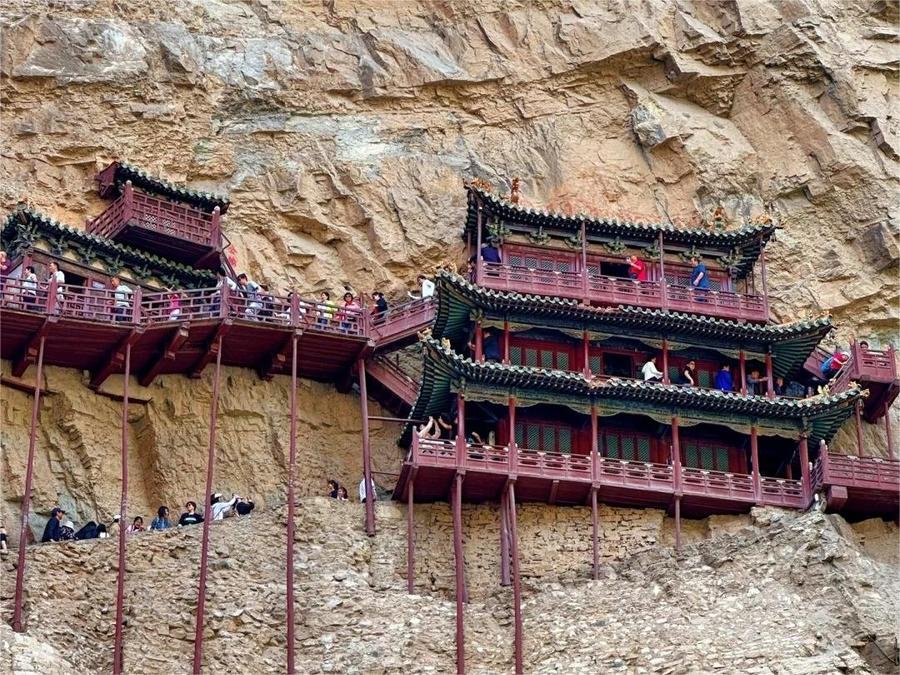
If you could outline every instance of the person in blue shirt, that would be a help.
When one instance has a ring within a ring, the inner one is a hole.
[[[498,264],[502,262],[501,254],[497,246],[496,240],[492,238],[481,247],[481,259],[485,262]]]
[[[733,391],[733,379],[730,370],[730,365],[727,363],[723,363],[715,378],[715,388],[724,392],[729,392]]]
[[[495,332],[488,328],[483,330],[483,339],[482,348],[485,361],[501,362],[501,351],[499,339]]]
[[[691,273],[690,281],[693,288],[706,291],[710,289],[709,276],[705,266],[700,259],[696,257],[692,257],[691,262],[693,269]]]

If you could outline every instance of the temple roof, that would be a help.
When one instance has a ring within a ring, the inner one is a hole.
[[[588,236],[606,239],[622,238],[650,245],[657,241],[659,233],[663,233],[665,243],[686,248],[712,249],[728,254],[737,253],[736,258],[731,266],[736,276],[743,277],[751,270],[762,249],[776,231],[775,223],[743,225],[740,229],[726,230],[699,228],[680,228],[668,223],[652,223],[628,221],[617,218],[600,218],[581,214],[573,216],[517,205],[472,185],[467,187],[468,199],[467,218],[463,236],[477,233],[478,202],[482,204],[483,223],[487,225],[492,220],[500,219],[506,226],[515,230],[516,224],[526,231],[533,231],[540,227],[569,235],[579,233],[583,221]]]
[[[130,180],[133,186],[145,192],[161,196],[179,202],[185,203],[204,211],[211,212],[218,205],[222,214],[226,212],[230,203],[227,197],[201,191],[192,190],[157,177],[151,176],[139,168],[123,162],[115,161],[98,174],[101,196],[106,197],[111,196],[110,191],[114,190],[118,192],[125,183]]]
[[[715,424],[723,417],[762,418],[773,420],[792,420],[799,424],[808,423],[814,437],[829,440],[852,411],[852,404],[865,393],[856,387],[837,394],[804,399],[772,398],[706,389],[617,378],[589,380],[579,373],[474,361],[442,347],[436,340],[424,340],[425,368],[419,396],[410,414],[410,419],[422,419],[450,409],[450,392],[456,387],[470,391],[474,388],[516,392],[517,397],[526,392],[534,394],[532,401],[570,405],[572,401],[579,401],[584,407],[593,403],[624,412],[635,412],[635,406],[647,406],[655,408],[689,410]],[[407,439],[411,430],[408,425],[401,442]]]
[[[66,250],[75,250],[86,264],[95,259],[100,258],[118,265],[128,267],[138,273],[142,272],[147,276],[156,276],[167,286],[201,288],[214,286],[216,282],[215,272],[201,270],[89,233],[82,229],[65,225],[31,209],[20,208],[8,215],[0,229],[0,237],[11,258],[15,257],[18,251],[32,247],[37,240],[43,239],[49,243],[52,254],[61,257]],[[109,274],[116,274],[118,270],[108,269]]]
[[[461,276],[442,271],[436,277],[437,310],[431,336],[437,339],[447,337],[454,339],[468,329],[471,309],[477,308],[501,318],[548,327],[566,328],[611,333],[628,332],[629,336],[659,338],[663,336],[704,347],[728,346],[764,353],[770,344],[773,350],[775,374],[785,376],[803,363],[816,346],[833,328],[830,317],[822,317],[783,324],[758,324],[633,306],[595,307],[585,305],[577,300],[548,296],[540,296],[488,289],[468,282]]]

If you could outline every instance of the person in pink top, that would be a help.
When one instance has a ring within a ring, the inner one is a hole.
[[[170,288],[169,287],[167,296],[168,300],[168,318],[173,321],[179,319],[181,315],[181,293]]]

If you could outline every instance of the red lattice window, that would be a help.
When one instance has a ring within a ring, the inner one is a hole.
[[[504,261],[510,266],[536,270],[566,272],[576,272],[578,268],[578,255],[573,252],[550,249],[542,249],[518,246],[507,246],[504,251],[505,255]]]
[[[510,364],[554,370],[569,370],[575,367],[574,349],[567,345],[563,345],[537,340],[530,340],[519,338],[510,338]]]
[[[682,443],[684,455],[684,465],[688,467],[726,472],[730,470],[731,451],[729,447],[710,440],[700,441],[688,439],[683,439]]]
[[[638,434],[632,431],[623,431],[612,429],[604,429],[600,428],[598,442],[601,456],[631,461],[650,462],[652,442],[650,435]]]
[[[516,436],[516,443],[519,447],[544,452],[553,452],[569,454],[573,448],[573,440],[575,433],[572,427],[560,423],[529,420],[521,420],[516,422],[515,432]]]

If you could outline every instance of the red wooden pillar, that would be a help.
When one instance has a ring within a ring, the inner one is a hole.
[[[760,266],[763,295],[763,300],[765,317],[768,321],[769,313],[769,300],[767,288],[767,279],[765,255],[765,250],[761,246],[760,255]]]
[[[126,537],[128,482],[128,412],[131,344],[126,342],[125,355],[125,369],[123,383],[123,394],[121,420],[121,447],[120,451],[121,473],[121,489],[119,514],[120,518],[118,532],[118,561],[114,639],[113,674],[118,675],[124,672],[123,636],[124,623],[124,592],[126,561]]]
[[[581,222],[581,274],[583,301],[585,305],[589,305],[590,301],[588,271],[586,247],[586,224],[583,219]]]
[[[752,478],[754,494],[757,504],[762,504],[761,477],[759,466],[758,443],[758,429],[755,424],[750,427],[751,460],[752,464]]]
[[[599,432],[598,415],[596,405],[592,403],[591,410],[591,448],[592,470],[591,504],[592,514],[592,575],[594,580],[599,579],[599,531],[597,501],[597,484],[599,480],[597,473],[597,468],[599,460]]]
[[[668,355],[669,357],[668,340],[663,338],[662,347],[662,360],[663,382],[665,384],[670,384],[669,365]]]
[[[672,449],[674,490],[675,500],[674,508],[675,522],[675,545],[676,551],[680,551],[681,547],[680,501],[682,492],[681,489],[681,459],[679,429],[679,420],[677,416],[673,416],[671,428],[672,434]]]
[[[24,632],[23,610],[24,577],[26,561],[26,547],[28,540],[30,503],[33,484],[33,472],[38,418],[40,406],[41,385],[43,369],[43,359],[45,343],[45,337],[41,337],[39,341],[32,409],[24,491],[22,503],[16,582],[14,598],[14,609],[12,627],[15,632]]]
[[[883,407],[884,414],[886,438],[888,458],[893,461],[895,457],[893,449],[892,436],[892,431],[890,421],[890,408],[886,402]]]
[[[457,393],[457,435],[455,440],[457,453],[457,467],[463,467],[467,452],[466,441],[465,418],[465,396],[461,393]]]
[[[464,613],[464,565],[462,535],[461,502],[461,497],[463,474],[458,472],[455,476],[451,492],[454,543],[456,606],[456,655],[457,673],[461,674],[465,673]]]
[[[508,319],[504,321],[503,346],[503,363],[509,366],[510,362],[510,331]]]
[[[133,213],[133,188],[132,181],[128,180],[125,185],[123,197],[124,203],[124,208],[122,216],[123,220],[126,221],[130,220]]]
[[[479,362],[484,362],[483,347],[483,331],[482,322],[480,319],[476,321],[475,332],[475,360]]]
[[[667,295],[667,285],[665,276],[664,251],[664,240],[662,231],[660,231],[658,235],[658,246],[660,254],[660,266],[659,271],[660,277],[659,279],[662,308],[666,309],[668,308]],[[663,381],[667,384],[669,382]]]
[[[407,589],[409,594],[414,594],[415,578],[415,538],[414,515],[414,477],[412,474],[407,484]]]
[[[508,501],[508,493],[504,485],[500,499],[500,543],[501,559],[500,563],[501,579],[501,586],[510,586],[510,580],[509,522]]]
[[[367,497],[365,503],[365,529],[368,536],[375,536],[375,525],[374,496],[369,494],[372,483],[372,474],[369,431],[369,424],[367,398],[366,372],[364,359],[360,358],[357,362],[362,424],[363,458],[363,465],[365,492]]]
[[[799,440],[799,454],[801,474],[801,485],[804,497],[804,504],[808,504],[811,497],[811,492],[808,447],[807,433],[801,433]]]
[[[215,468],[216,450],[216,432],[222,349],[222,337],[219,337],[216,352],[216,365],[213,378],[212,394],[210,411],[208,455],[207,460],[207,471],[204,498],[205,505],[201,549],[198,595],[195,631],[193,665],[193,675],[199,675],[202,667],[205,605],[208,565],[209,531],[212,515],[210,504],[210,497],[212,493]],[[121,528],[125,523],[120,523]]]
[[[287,514],[286,553],[286,598],[287,644],[287,673],[291,675],[295,672],[295,626],[294,561],[295,515],[296,453],[297,419],[298,353],[299,333],[295,331],[292,337],[292,356],[291,369],[289,458],[287,494],[288,502]]]
[[[740,386],[740,391],[742,395],[747,395],[746,356],[745,351],[742,348],[739,353]]]
[[[515,474],[517,468],[518,450],[516,440],[516,398],[510,394],[508,402],[509,443],[509,468],[511,473]]]
[[[476,225],[477,229],[476,238],[476,252],[475,283],[480,285],[482,281],[483,271],[483,264],[481,252],[482,244],[482,206],[479,200],[477,211]]]
[[[857,454],[861,459],[864,455],[863,446],[863,437],[861,415],[861,403],[858,399],[854,407],[855,425],[857,448]]]
[[[771,399],[775,397],[774,386],[772,352],[767,350],[765,357],[766,379],[767,393],[767,397]]]
[[[521,602],[521,586],[518,549],[517,522],[515,491],[515,481],[508,481],[508,504],[509,516],[510,542],[513,584],[514,634],[514,662],[516,675],[523,674],[523,624]]]
[[[588,332],[585,330],[582,337],[583,375],[590,380],[592,373],[590,368],[589,347],[589,341]]]

